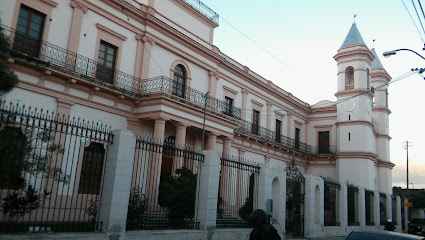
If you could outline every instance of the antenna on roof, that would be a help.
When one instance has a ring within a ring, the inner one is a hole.
[[[374,44],[376,40],[377,39],[373,39],[372,48],[376,47],[374,45]]]
[[[355,20],[357,16],[357,14],[354,14],[353,21],[354,24],[355,22]]]

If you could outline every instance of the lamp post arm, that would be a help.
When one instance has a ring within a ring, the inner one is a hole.
[[[425,57],[424,57],[415,51],[414,51],[410,49],[398,49],[393,51],[409,51],[414,53],[420,57],[425,60]]]

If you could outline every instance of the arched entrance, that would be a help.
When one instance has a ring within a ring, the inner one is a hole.
[[[304,177],[300,170],[297,167],[294,158],[286,169],[286,219],[285,224],[286,234],[295,237],[304,237]]]

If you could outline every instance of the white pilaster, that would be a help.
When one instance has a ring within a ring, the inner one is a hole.
[[[339,209],[339,216],[340,226],[342,227],[346,227],[348,224],[348,214],[347,209],[348,205],[347,190],[347,185],[343,183],[344,184],[340,184],[341,188],[339,192],[340,196]]]
[[[199,181],[199,194],[198,192],[199,199],[198,204],[197,219],[200,223],[200,229],[215,228],[216,224],[217,209],[218,193],[219,180],[220,170],[220,158],[217,152],[205,150],[203,153],[205,157],[204,162],[201,163],[201,167],[202,171],[200,172]]]
[[[125,236],[126,221],[132,174],[136,139],[131,131],[125,130],[113,130],[114,141],[108,148],[108,152],[105,167],[100,210],[99,215],[100,222],[103,222],[103,231],[110,235],[121,236]]]
[[[360,227],[364,227],[366,224],[366,213],[365,196],[365,189],[363,188],[359,188],[358,199],[358,203],[359,208],[358,209],[359,219]]]
[[[308,238],[313,238],[324,237],[324,208],[323,210],[324,202],[324,182],[322,178],[313,176],[309,174],[305,174],[305,192],[304,207],[305,211],[304,216],[304,236]]]

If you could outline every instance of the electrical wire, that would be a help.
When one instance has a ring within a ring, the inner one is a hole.
[[[420,0],[418,0],[419,5],[421,9],[422,14],[424,17],[425,20],[425,14],[421,4]]]
[[[150,57],[154,62],[155,64],[160,70],[163,74],[165,77],[166,75],[164,71],[160,66],[153,56],[152,56],[151,52],[147,49],[145,44],[143,44],[144,48],[145,51],[148,52],[148,53]],[[134,31],[137,34],[135,35],[139,35],[139,34],[135,26],[131,23],[130,19],[125,10],[123,6],[122,10],[125,15],[126,15],[127,19],[127,20],[132,27]]]
[[[416,5],[415,5],[413,0],[411,0],[413,7],[414,5],[414,9],[415,11],[417,16],[423,31],[425,34],[425,29],[424,28],[420,17],[419,16],[418,12],[416,8]]]
[[[404,2],[403,0],[400,1],[403,3],[403,4],[411,19],[420,36],[422,43],[425,43],[424,39],[418,27],[411,14]]]

